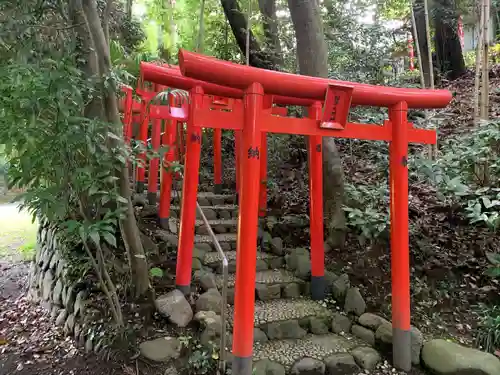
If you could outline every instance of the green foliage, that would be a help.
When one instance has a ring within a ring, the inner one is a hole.
[[[149,270],[149,272],[151,277],[154,277],[159,278],[163,277],[164,273],[162,269],[157,267],[154,267]]]
[[[207,345],[203,345],[196,339],[191,336],[180,336],[179,340],[181,344],[189,353],[186,368],[189,374],[208,374],[212,373],[218,364],[219,354],[219,347],[210,340]]]
[[[486,268],[485,274],[491,277],[496,278],[500,277],[500,254],[490,252],[486,252],[486,256],[491,265],[487,270]]]
[[[495,306],[491,307],[483,305],[481,305],[480,314],[480,319],[476,341],[477,346],[488,352],[493,352],[500,347],[500,306]]]
[[[382,182],[378,187],[359,184],[355,185],[346,182],[345,188],[347,204],[343,208],[346,213],[347,225],[358,235],[358,239],[361,244],[369,243],[374,241],[387,232],[389,224],[389,215],[388,210],[389,206],[388,197],[389,199],[387,184]]]
[[[500,121],[484,122],[472,132],[462,135],[443,144],[443,155],[434,162],[422,159],[417,163],[419,172],[424,173],[438,189],[438,197],[444,204],[460,208],[463,215],[468,219],[471,224],[480,224],[485,225],[495,232],[500,224],[500,165],[499,161],[500,149]]]

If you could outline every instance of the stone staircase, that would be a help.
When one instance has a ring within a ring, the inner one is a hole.
[[[305,249],[284,249],[280,238],[272,238],[262,224],[259,230],[255,292],[254,335],[254,374],[343,374],[358,374],[363,369],[372,370],[382,358],[373,347],[375,343],[375,332],[380,325],[388,322],[374,314],[368,314],[370,328],[359,324],[359,316],[365,312],[366,306],[357,288],[350,288],[347,275],[337,276],[331,273],[326,274],[329,291],[336,297],[321,301],[313,301],[310,297],[310,269],[309,252]],[[220,335],[221,292],[223,283],[220,253],[216,252],[211,237],[199,219],[196,223],[196,232],[193,254],[193,284],[200,287],[201,293],[196,303],[197,318],[205,329],[200,335],[202,343],[218,342]],[[228,192],[217,194],[210,192],[199,192],[198,200],[229,262],[227,325],[227,348],[230,366],[236,262],[237,221],[238,209],[235,196]],[[173,192],[172,197],[172,215],[169,221],[169,241],[176,241],[179,228],[179,204],[180,194]],[[210,327],[208,321],[216,324],[219,328]],[[216,318],[206,320],[207,315]]]

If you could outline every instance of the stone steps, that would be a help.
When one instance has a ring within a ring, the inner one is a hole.
[[[331,333],[319,335],[309,334],[302,338],[298,339],[271,340],[264,342],[254,343],[254,367],[259,375],[266,372],[258,371],[259,367],[263,365],[258,363],[265,360],[281,365],[288,373],[296,362],[305,357],[314,359],[322,362],[330,369],[325,373],[342,374],[357,374],[362,371],[356,362],[361,360],[358,348],[365,348],[371,350],[374,357],[378,354],[373,349],[369,348],[353,336],[347,334],[343,336]],[[338,372],[331,371],[336,367]]]
[[[237,218],[238,214],[239,206],[232,204],[227,204],[225,205],[204,206],[200,205],[205,215],[208,220]],[[176,205],[171,205],[171,217],[177,218],[180,210],[180,206]],[[197,212],[197,218],[200,219],[199,215]]]
[[[217,219],[208,221],[213,231],[217,234],[223,234],[228,232],[232,233],[236,233],[237,229],[238,221],[237,219]],[[196,220],[195,225],[195,233],[201,235],[207,235],[208,231],[203,221],[204,220]],[[180,226],[180,220],[172,217],[169,221],[169,230],[176,235]]]
[[[331,325],[333,313],[330,309],[324,306],[319,301],[314,301],[308,298],[298,298],[296,299],[280,299],[265,301],[256,301],[254,309],[254,326],[268,331],[276,329],[278,326],[287,325],[290,330],[284,330],[284,334],[290,336],[282,338],[300,338],[304,336],[302,331],[307,331],[311,330],[310,323],[310,319],[323,319],[326,325]],[[227,312],[227,322],[230,327],[233,321],[234,307],[229,305]],[[269,339],[277,338],[275,334],[266,333]],[[298,332],[291,332],[295,327]],[[326,327],[327,331],[331,327]],[[312,330],[317,331],[314,327]]]
[[[263,271],[269,269],[275,269],[283,267],[283,258],[266,252],[258,251],[256,256],[257,258],[256,267],[257,271]],[[199,256],[202,265],[213,269],[217,272],[221,273],[220,266],[222,259],[219,253],[215,251],[201,254],[194,254],[195,257]],[[224,252],[229,264],[229,273],[235,273],[236,269],[236,250],[226,251]],[[237,245],[235,241],[233,245]],[[230,236],[237,236],[235,234]]]

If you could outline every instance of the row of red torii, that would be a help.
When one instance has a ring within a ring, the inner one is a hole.
[[[150,133],[153,149],[158,149],[161,144],[171,146],[163,157],[166,165],[184,155],[184,172],[176,276],[176,287],[185,293],[190,291],[200,159],[202,128],[214,128],[214,185],[219,188],[222,182],[221,129],[234,130],[239,208],[233,336],[233,374],[238,375],[251,375],[252,365],[258,216],[265,215],[266,203],[267,133],[308,135],[310,203],[311,292],[313,299],[323,299],[325,291],[324,279],[322,137],[354,138],[389,142],[390,164],[390,209],[391,227],[390,234],[392,294],[393,356],[394,367],[408,371],[411,367],[409,241],[408,222],[408,143],[432,144],[436,143],[436,131],[417,129],[407,120],[407,108],[442,108],[449,104],[452,95],[449,91],[395,88],[347,82],[276,72],[236,64],[182,50],[179,53],[179,67],[164,66],[141,62],[141,75],[136,93],[141,97],[141,102],[134,102],[131,88],[123,87],[126,94],[122,106],[124,113],[124,136],[128,142],[132,135],[132,121],[140,124],[138,139],[145,142]],[[389,118],[381,125],[352,123],[348,121],[350,106],[376,106],[389,108]],[[166,106],[149,103],[157,93],[143,89],[143,82],[151,82],[158,91],[166,87],[189,91],[189,102],[180,103],[171,95]],[[162,167],[161,176],[159,214],[160,223],[165,226],[169,216],[172,178],[172,173]],[[152,159],[149,164],[148,197],[155,203],[157,193],[159,159]],[[308,107],[308,118],[288,117],[286,105]],[[138,188],[145,189],[145,168],[140,166],[137,171]],[[178,131],[178,124],[185,124],[187,136]],[[162,136],[161,123],[163,119],[166,125]],[[148,126],[152,120],[151,134]]]

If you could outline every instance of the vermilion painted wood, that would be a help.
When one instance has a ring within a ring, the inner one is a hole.
[[[171,196],[173,175],[170,169],[176,158],[176,147],[175,149],[177,130],[176,121],[172,120],[165,120],[165,127],[162,139],[162,145],[168,147],[164,154],[161,171],[160,196],[160,200],[158,216],[159,217],[160,225],[166,229],[168,228],[168,221],[170,214]]]
[[[150,159],[149,164],[148,187],[148,198],[150,204],[156,204],[156,197],[158,189],[159,162],[159,158],[155,157]],[[159,151],[161,140],[161,120],[156,118],[153,122],[152,133],[151,138],[152,148],[155,152]]]
[[[409,247],[408,182],[408,138],[409,128],[407,124],[407,103],[401,102],[390,108],[390,120],[392,124],[392,139],[390,147],[390,191],[391,235],[391,268],[392,290],[392,316],[393,338],[393,359],[395,367],[407,371],[411,370],[410,296],[410,270]]]
[[[310,203],[310,221],[311,273],[313,282],[311,286],[312,295],[314,299],[323,299],[325,294],[324,277],[324,255],[323,192],[323,154],[322,137],[317,135],[308,136],[308,153],[309,175]],[[309,107],[308,115],[310,119],[317,120],[321,119],[322,113],[322,107],[320,101]]]
[[[195,86],[199,86],[203,88],[205,93],[211,95],[215,95],[227,98],[243,98],[243,90],[239,90],[224,86],[213,84],[208,82],[187,77],[182,74],[179,67],[171,65],[172,66],[158,65],[141,61],[140,65],[141,79],[144,81],[159,83],[172,87],[185,90],[189,90]],[[306,106],[310,105],[315,101],[307,98],[285,97],[278,95],[272,95],[272,102],[276,104],[289,105]]]
[[[128,86],[124,85],[121,90],[125,93],[125,97],[123,101],[121,101],[123,104],[123,115],[124,113],[123,122],[124,126],[123,127],[123,135],[126,143],[129,144],[132,134],[132,117],[133,105],[132,88]]]
[[[190,92],[190,97],[191,101],[189,119],[187,127],[187,136],[186,143],[187,147],[184,166],[184,174],[181,210],[181,221],[179,235],[176,275],[176,287],[187,294],[190,289],[192,265],[192,253],[194,241],[196,214],[196,207],[198,184],[201,147],[201,124],[196,124],[194,113],[203,106],[203,89],[200,87],[195,87]]]
[[[239,204],[240,208],[238,226],[235,293],[235,309],[233,325],[233,354],[235,358],[233,362],[233,369],[237,372],[242,362],[247,363],[249,358],[250,373],[252,369],[251,360],[253,345],[254,309],[255,298],[256,258],[258,218],[260,163],[259,158],[261,147],[261,132],[259,128],[258,114],[263,110],[263,90],[261,85],[256,83],[251,85],[247,90],[245,98],[245,117],[242,136],[241,177]]]
[[[237,89],[244,89],[254,82],[260,82],[263,86],[266,94],[317,100],[324,100],[328,84],[350,86],[354,88],[352,99],[353,105],[362,105],[386,107],[405,100],[410,108],[442,108],[449,104],[452,97],[450,92],[446,90],[430,90],[386,87],[306,76],[297,75],[245,66],[217,59],[181,49],[179,53],[179,65],[183,75],[200,80]]]

